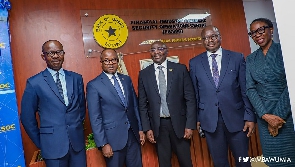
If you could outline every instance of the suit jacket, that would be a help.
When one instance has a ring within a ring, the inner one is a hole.
[[[75,151],[80,151],[85,148],[85,142],[83,130],[83,125],[86,109],[83,80],[81,75],[70,71],[64,70],[65,74],[66,86],[69,103],[67,107],[64,103],[53,78],[49,71],[46,68],[45,70],[34,76],[28,79],[21,103],[21,121],[28,135],[34,143],[41,151],[43,158],[52,159],[61,158],[67,154],[70,144]],[[36,118],[36,111],[39,116],[39,127]]]
[[[255,117],[250,103],[246,95],[245,60],[241,53],[233,52],[228,50],[222,49],[222,53],[221,68],[218,87],[216,88],[212,75],[208,60],[207,51],[191,59],[189,63],[190,69],[190,73],[195,90],[198,103],[198,121],[200,121],[203,129],[209,132],[213,132],[216,130],[218,119],[218,109],[221,111],[225,125],[230,132],[234,132],[241,131],[245,125],[245,121],[250,121],[255,122]]]
[[[126,145],[128,138],[128,131],[130,127],[139,143],[139,132],[142,128],[138,111],[138,101],[134,89],[132,82],[129,76],[123,75],[118,73],[118,76],[122,84],[127,104],[125,108],[113,85],[108,77],[105,73],[101,73],[101,74],[87,84],[86,92],[86,96],[89,116],[94,137],[96,145],[99,147],[107,143],[111,145],[113,151],[119,150],[123,149]]]
[[[196,102],[194,90],[190,76],[185,65],[180,64],[167,61],[167,95],[166,99],[169,110],[172,123],[175,132],[178,138],[183,138],[184,134],[185,128],[192,129],[196,129]],[[153,130],[154,136],[158,137],[159,133],[160,121],[160,113],[161,101],[158,87],[156,79],[155,72],[154,64],[153,64],[140,71],[139,76],[138,86],[139,100],[139,106],[141,117],[143,129],[144,131]]]

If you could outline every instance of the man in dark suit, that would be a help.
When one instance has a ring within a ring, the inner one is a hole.
[[[176,154],[181,167],[192,167],[190,148],[190,140],[193,134],[193,131],[196,127],[196,101],[193,86],[189,74],[185,65],[180,64],[167,61],[166,59],[168,52],[167,47],[164,43],[157,41],[152,44],[150,49],[151,57],[154,63],[139,72],[139,78],[138,88],[139,98],[139,106],[143,129],[146,133],[148,140],[152,143],[156,143],[156,148],[158,156],[159,166],[162,167],[171,167],[172,149]]]
[[[93,132],[96,145],[101,148],[108,167],[123,167],[125,161],[126,167],[142,167],[141,150],[140,142],[143,145],[145,141],[145,136],[142,129],[138,108],[138,102],[130,76],[123,75],[117,72],[119,59],[115,50],[110,49],[106,49],[102,51],[100,59],[103,71],[102,73],[87,84],[87,93],[86,93],[88,109],[91,125]]]
[[[38,148],[41,149],[41,154],[45,161],[47,167],[86,167],[86,162],[85,143],[83,129],[83,124],[86,107],[85,103],[84,86],[83,80],[81,75],[70,71],[64,70],[62,67],[65,53],[63,49],[63,45],[57,40],[49,40],[43,44],[41,57],[47,63],[47,68],[43,71],[28,79],[21,103],[21,120],[27,134]],[[39,116],[39,126],[35,116],[37,112]]]
[[[203,44],[207,51],[191,59],[189,63],[191,76],[195,90],[198,103],[198,120],[197,129],[201,127],[204,131],[211,156],[216,167],[229,167],[228,158],[228,147],[230,148],[234,156],[237,167],[250,167],[250,162],[245,163],[241,161],[242,157],[248,157],[248,145],[249,141],[248,137],[254,132],[254,127],[255,117],[250,103],[246,95],[245,64],[245,59],[241,53],[234,52],[221,48],[221,36],[216,26],[207,26],[202,30],[201,35]]]

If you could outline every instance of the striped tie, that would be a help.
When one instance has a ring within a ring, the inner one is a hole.
[[[218,66],[217,62],[215,58],[216,58],[217,54],[211,54],[212,60],[212,68],[213,78],[216,88],[218,85],[219,79],[219,75]]]
[[[126,100],[123,93],[118,81],[119,80],[117,80],[115,75],[112,76],[112,77],[114,81],[114,86],[117,92],[117,93],[121,100],[124,105],[125,108],[127,106],[126,101]]]
[[[163,68],[165,67],[163,66],[158,66],[157,68],[159,69],[159,73],[158,77],[159,83],[159,88],[160,92],[161,102],[162,113],[164,117],[168,117],[170,116],[169,111],[166,100],[166,95],[167,89],[165,75],[162,69]]]
[[[64,102],[64,98],[62,86],[61,82],[59,78],[59,72],[57,72],[56,75],[56,84],[59,92]]]

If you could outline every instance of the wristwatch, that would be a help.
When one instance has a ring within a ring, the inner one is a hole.
[[[108,144],[107,142],[105,145],[104,143],[101,147],[101,148]]]

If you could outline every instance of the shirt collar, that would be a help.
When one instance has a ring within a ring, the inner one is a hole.
[[[209,59],[211,55],[212,54],[217,54],[219,56],[223,55],[222,54],[222,48],[220,47],[217,51],[213,53],[208,51],[207,50],[207,55]]]
[[[103,71],[111,81],[113,75],[115,75],[116,79],[118,76],[117,72],[114,74],[110,74]]]
[[[54,76],[55,76],[57,72],[57,71],[51,69],[47,67],[47,69],[53,77]],[[65,74],[63,68],[62,68],[58,71],[60,75],[65,76]]]
[[[157,69],[157,67],[161,65],[162,66],[166,69],[167,69],[167,58],[163,63],[159,65],[159,64],[154,63],[154,68]]]

